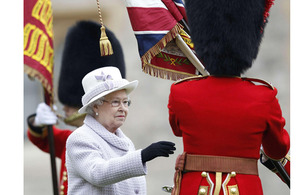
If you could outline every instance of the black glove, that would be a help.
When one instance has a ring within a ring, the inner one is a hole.
[[[144,163],[153,159],[160,156],[169,157],[169,154],[173,154],[174,152],[172,151],[176,150],[175,145],[174,143],[166,141],[159,141],[161,142],[153,143],[149,146],[141,151],[142,161]]]

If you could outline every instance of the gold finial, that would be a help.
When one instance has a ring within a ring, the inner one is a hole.
[[[99,0],[97,0],[97,2],[99,18],[101,26],[101,36],[99,42],[101,56],[105,56],[112,55],[113,53],[112,45],[111,44],[106,34],[105,30],[105,26],[104,26],[101,13]]]

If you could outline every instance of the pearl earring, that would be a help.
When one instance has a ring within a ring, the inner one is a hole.
[[[95,112],[96,116],[100,115],[96,112],[96,114]]]

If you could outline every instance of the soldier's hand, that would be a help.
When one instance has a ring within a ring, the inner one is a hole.
[[[144,163],[153,159],[160,156],[167,157],[169,157],[170,154],[173,154],[176,149],[174,146],[175,146],[175,144],[171,142],[165,141],[159,141],[161,142],[153,143],[149,146],[147,148],[143,149],[141,153],[142,157],[142,162]]]
[[[36,111],[36,115],[34,121],[34,125],[36,126],[53,125],[57,123],[57,117],[55,113],[51,110],[51,107],[44,103],[40,103],[37,108]]]

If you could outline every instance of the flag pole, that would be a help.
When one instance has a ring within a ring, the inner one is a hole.
[[[288,174],[281,163],[278,161],[277,161],[270,159],[272,163],[275,167],[282,179],[288,186],[290,189],[290,178]]]
[[[184,29],[189,36],[190,34],[190,29],[188,25],[184,19],[180,20],[179,22],[184,28]]]
[[[190,61],[200,73],[204,76],[208,76],[209,74],[209,73],[205,68],[203,64],[202,64],[198,58],[188,46],[184,41],[180,35],[178,34],[177,33],[175,41],[177,46],[178,46]],[[188,25],[184,19],[183,19],[178,22],[182,25],[183,25],[183,28],[186,33],[190,36],[190,29]]]
[[[49,148],[51,167],[52,177],[53,189],[53,193],[54,195],[58,195],[58,186],[57,173],[55,157],[54,137],[53,133],[53,129],[52,125],[47,125],[48,135]]]
[[[24,42],[24,49],[23,53],[24,57],[24,70],[27,75],[32,78],[38,78],[42,85],[44,90],[44,102],[49,105],[53,104],[52,103],[53,97],[52,98],[53,92],[53,57],[54,53],[53,46],[53,21],[51,0],[47,1],[31,0],[24,0],[24,24],[23,28]],[[47,127],[48,135],[48,142],[51,164],[52,177],[53,185],[53,191],[54,195],[58,195],[58,182],[56,169],[55,156],[54,138],[53,131],[53,127],[48,125]],[[44,9],[47,8],[47,11]]]
[[[197,57],[193,52],[187,45],[179,34],[177,34],[176,37],[175,41],[177,46],[178,46],[190,61],[200,73],[204,76],[208,76],[209,74],[208,72],[202,64]]]
[[[50,159],[51,167],[52,179],[53,189],[53,193],[54,195],[58,195],[59,190],[58,187],[57,173],[55,157],[55,147],[53,130],[53,126],[51,125],[47,125],[48,136],[48,140]],[[49,94],[45,88],[44,89],[44,99],[45,103],[51,106],[53,102],[53,97]]]

